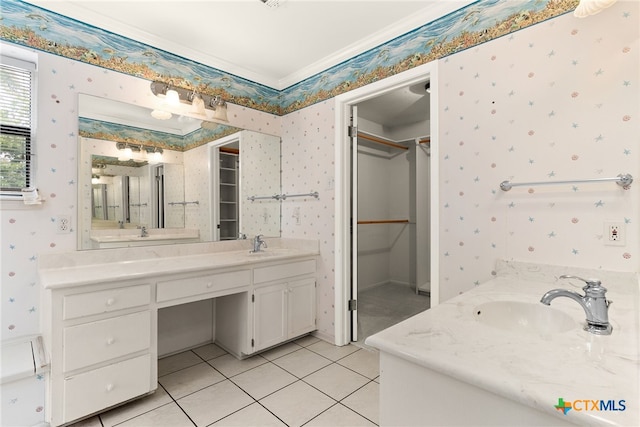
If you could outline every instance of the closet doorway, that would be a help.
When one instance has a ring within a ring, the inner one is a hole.
[[[429,204],[430,184],[430,82],[424,80],[383,94],[361,102],[352,107],[351,154],[352,224],[352,299],[356,300],[353,313],[352,341],[363,343],[367,337],[429,308],[430,304]]]

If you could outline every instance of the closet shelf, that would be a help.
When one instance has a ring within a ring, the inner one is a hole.
[[[392,142],[376,137],[365,134],[361,132],[357,132],[357,137],[360,138],[373,142],[388,146],[395,148],[404,150],[408,150],[408,147]]]
[[[391,220],[360,220],[356,223],[359,225],[372,224],[394,224],[392,223],[408,224],[410,220],[404,219],[395,219]]]

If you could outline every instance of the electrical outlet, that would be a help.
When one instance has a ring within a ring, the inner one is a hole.
[[[71,220],[69,215],[58,215],[55,222],[56,224],[56,229],[58,234],[67,234],[71,232]]]
[[[604,227],[604,244],[612,246],[624,246],[626,243],[626,231],[624,222],[614,221],[606,221]]]

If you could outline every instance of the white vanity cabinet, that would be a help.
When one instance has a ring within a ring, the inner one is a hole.
[[[254,290],[252,296],[253,320],[253,333],[250,354],[273,346],[312,331],[316,329],[316,299],[315,258],[291,263],[254,268]]]
[[[52,357],[47,397],[49,416],[52,425],[64,424],[149,392],[157,388],[155,342],[154,338],[155,311],[151,310],[152,284],[144,282],[122,282],[49,290],[45,293],[44,315],[45,339]]]
[[[50,356],[50,371],[47,377],[46,420],[54,427],[76,421],[151,392],[157,388],[158,330],[158,314],[162,309],[211,300],[209,325],[183,323],[201,331],[209,331],[209,335],[197,334],[198,341],[177,339],[169,333],[161,335],[162,342],[173,342],[177,351],[213,341],[240,359],[307,333],[316,329],[316,266],[317,250],[315,244],[299,249],[251,254],[240,241],[223,242],[225,247],[241,248],[235,251],[205,251],[216,248],[215,244],[181,245],[193,253],[172,257],[174,251],[166,247],[113,249],[40,257],[39,279],[43,287],[42,320],[45,349]],[[170,317],[181,311],[171,311]],[[100,262],[104,256],[109,261]]]

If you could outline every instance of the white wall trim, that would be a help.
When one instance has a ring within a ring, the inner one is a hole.
[[[350,182],[349,171],[350,145],[347,131],[351,106],[394,90],[423,81],[429,77],[431,84],[431,103],[430,132],[432,138],[431,197],[432,220],[431,225],[431,295],[432,307],[439,299],[438,239],[438,207],[439,175],[437,141],[438,106],[437,79],[438,60],[429,63],[338,96],[335,99],[335,261],[335,292],[334,296],[335,318],[335,345],[347,345],[350,341],[350,321],[346,303],[349,297],[350,283],[350,253],[349,249],[350,209]]]

